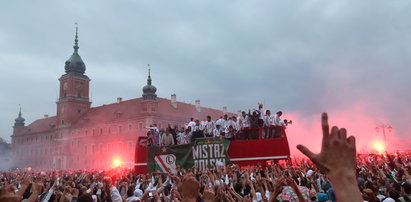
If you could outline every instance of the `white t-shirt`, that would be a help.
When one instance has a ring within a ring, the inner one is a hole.
[[[191,127],[191,131],[194,131],[194,126],[196,125],[194,121],[190,121],[188,124],[189,127]]]

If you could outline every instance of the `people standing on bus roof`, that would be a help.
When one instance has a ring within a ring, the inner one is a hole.
[[[205,120],[204,132],[206,136],[207,137],[211,137],[213,136],[213,132],[215,128],[215,124],[213,120],[212,122],[211,116],[208,115],[207,118],[206,122]]]
[[[233,116],[232,115],[231,122],[232,120],[232,124],[235,130],[237,131],[241,129],[241,128],[238,122],[237,117]]]
[[[281,126],[281,122],[280,124],[281,120],[280,118],[282,115],[282,111],[278,111],[276,114],[275,116],[274,114],[273,125],[276,126]]]
[[[150,129],[148,136],[149,144],[152,145],[159,145],[159,133],[154,130],[155,129]]]
[[[161,136],[160,140],[160,144],[161,146],[165,146],[174,145],[175,144],[174,139],[172,134],[171,134],[169,129],[166,129],[165,133]]]
[[[220,125],[218,124],[216,124],[216,127],[213,131],[213,137],[221,137],[221,133],[223,132]]]
[[[192,132],[194,129],[195,124],[193,116],[192,118],[191,116],[190,121],[188,124],[188,127],[191,127]]]
[[[153,130],[158,133],[159,133],[159,130],[156,124],[152,124],[154,125],[150,125],[149,127],[144,127],[147,129]]]
[[[234,136],[236,132],[233,126],[231,124],[227,129],[226,127],[224,138],[228,140],[233,140],[234,138]]]
[[[238,122],[241,129],[243,128],[247,128],[251,126],[250,125],[249,117],[244,110],[243,112],[242,110],[242,115],[238,118]]]

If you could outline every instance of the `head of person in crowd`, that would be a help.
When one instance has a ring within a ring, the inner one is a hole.
[[[199,119],[195,120],[195,125],[198,126],[200,125],[200,121],[198,120]]]
[[[244,111],[242,111],[242,117],[246,117],[246,112]]]
[[[188,128],[184,130],[184,132],[187,136],[191,131],[191,127],[188,127]]]
[[[224,114],[224,120],[228,120],[228,115],[226,114]]]
[[[165,135],[169,135],[170,134],[170,130],[168,129],[169,128],[165,129]]]
[[[212,120],[210,115],[207,116],[207,121],[210,122]]]
[[[236,116],[232,116],[231,119],[232,121],[236,122],[237,121],[237,117]]]
[[[216,129],[220,129],[222,127],[218,124],[216,124]]]
[[[194,118],[192,117],[191,116],[190,121],[194,121]]]
[[[260,103],[258,106],[259,109],[262,109],[263,108],[263,104]]]
[[[275,114],[279,117],[281,117],[282,113],[283,115],[282,111],[279,111]]]
[[[266,110],[266,115],[268,116],[272,115],[271,114],[270,110]]]

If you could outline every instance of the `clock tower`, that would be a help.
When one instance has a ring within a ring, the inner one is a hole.
[[[66,74],[62,75],[59,80],[60,82],[59,94],[59,98],[57,102],[57,126],[68,126],[74,123],[86,113],[90,108],[91,103],[89,99],[89,84],[90,80],[85,74],[86,67],[82,59],[78,53],[79,46],[78,45],[78,28],[76,27],[75,43],[73,47],[74,51],[72,55],[65,63],[65,70]]]

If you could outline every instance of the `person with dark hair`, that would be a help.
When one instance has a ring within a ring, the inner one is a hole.
[[[191,132],[195,131],[194,130],[194,127],[196,124],[193,117],[192,118],[191,116],[190,121],[187,126],[191,128]]]
[[[241,116],[239,116],[238,121],[238,123],[241,129],[244,128],[248,128],[250,126],[249,117],[246,113],[247,112],[243,111],[242,112]]]
[[[206,120],[204,124],[204,133],[206,137],[211,137],[213,136],[213,132],[215,128],[215,124],[213,120],[212,121],[211,116],[208,115]]]
[[[160,141],[160,146],[168,146],[173,145],[175,144],[174,139],[172,135],[169,130],[170,129],[166,129],[165,133],[161,136]]]
[[[411,201],[411,186],[410,182],[406,181],[407,182],[402,182],[401,185],[401,192],[402,196],[400,197],[399,198],[400,201],[404,201],[409,202]]]
[[[196,119],[194,129],[191,131],[193,131],[192,133],[191,142],[195,141],[196,139],[203,138],[205,137],[203,131],[201,124],[200,126],[200,122],[201,121],[197,120]]]
[[[83,195],[79,196],[77,202],[93,202],[93,199],[91,194],[85,193],[87,194],[81,194]]]

